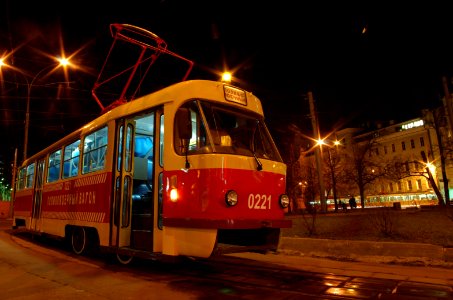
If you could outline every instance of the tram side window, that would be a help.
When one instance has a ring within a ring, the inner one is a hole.
[[[107,149],[108,137],[108,129],[109,128],[105,127],[88,135],[84,138],[83,149],[83,174],[84,174],[104,169],[105,165],[105,157]]]
[[[28,188],[29,188],[33,187],[34,173],[35,169],[35,165],[34,163],[29,165],[26,168],[26,178],[25,187]]]
[[[192,135],[189,141],[188,149],[190,154],[195,153],[206,153],[211,151],[206,147],[207,143],[206,130],[203,122],[196,102],[194,100],[183,105],[182,108],[186,108],[189,109],[191,121]],[[176,120],[175,121],[175,149],[178,154],[183,155],[183,151],[184,147],[181,145],[181,141],[178,135]]]
[[[59,149],[49,155],[47,166],[48,166],[47,173],[47,181],[48,183],[56,181],[59,179],[61,164],[61,149]]]
[[[161,167],[162,167],[164,163],[163,159],[164,147],[164,115],[162,114],[160,118],[160,129],[159,148],[159,163]]]
[[[68,178],[76,176],[78,174],[79,152],[79,148],[80,140],[78,140],[68,145],[64,148],[64,152],[63,173],[63,178]]]
[[[26,168],[24,167],[19,170],[18,175],[16,186],[16,188],[17,190],[21,190],[25,188],[26,174]]]

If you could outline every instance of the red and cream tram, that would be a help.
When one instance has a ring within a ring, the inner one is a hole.
[[[122,100],[106,108],[101,105],[103,112],[99,117],[24,161],[18,169],[15,187],[13,226],[38,234],[43,234],[68,239],[75,253],[82,254],[95,247],[116,254],[121,263],[128,263],[132,257],[186,256],[204,258],[220,253],[247,251],[272,251],[278,248],[281,228],[291,227],[291,223],[283,216],[289,200],[285,193],[286,181],[286,168],[265,124],[260,100],[250,92],[222,82],[202,80],[185,80],[128,101]],[[163,47],[150,45],[130,37],[129,32],[157,39],[157,35],[130,25],[112,24],[115,37],[137,44],[145,51],[152,50],[154,57],[163,54],[176,55]],[[147,60],[142,57],[137,64]]]

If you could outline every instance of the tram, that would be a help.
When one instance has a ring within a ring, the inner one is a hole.
[[[96,248],[114,254],[121,263],[127,264],[135,257],[152,258],[184,256],[198,258],[208,258],[217,254],[248,251],[263,252],[277,250],[281,229],[291,227],[292,223],[283,216],[290,200],[286,194],[286,167],[265,123],[261,102],[254,94],[241,88],[218,81],[200,80],[187,80],[188,71],[180,81],[138,97],[131,87],[143,73],[136,72],[146,64],[148,69],[161,55],[170,55],[186,63],[190,72],[192,62],[168,50],[164,41],[152,32],[127,24],[112,24],[113,47],[119,40],[136,46],[141,52],[136,63],[127,69],[127,82],[119,96],[107,106],[99,91],[108,81],[100,76],[93,89],[93,96],[103,112],[97,118],[25,160],[18,168],[14,189],[13,216],[13,228],[64,239],[69,242],[74,253],[82,255]]]

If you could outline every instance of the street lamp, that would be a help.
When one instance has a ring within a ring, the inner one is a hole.
[[[5,67],[9,67],[17,71],[22,75],[23,75],[26,82],[27,88],[27,100],[26,105],[25,126],[24,139],[23,160],[27,159],[28,141],[29,130],[30,116],[30,108],[31,90],[35,82],[44,72],[49,71],[46,75],[49,75],[59,68],[61,67],[65,68],[71,64],[67,58],[60,58],[54,57],[56,64],[54,64],[47,66],[42,69],[29,81],[25,75],[19,70],[10,65],[6,64],[5,60],[2,56],[0,59],[0,68]]]
[[[334,197],[335,212],[339,211],[338,210],[337,191],[337,186],[336,177],[335,173],[338,162],[338,155],[337,151],[338,147],[342,143],[336,139],[333,141],[328,140],[320,138],[316,142],[315,149],[319,155],[315,158],[317,158],[318,170],[318,174],[320,182],[321,192],[325,193],[324,181],[322,177],[323,163],[324,159],[323,158],[323,151],[322,147],[325,146],[327,147],[328,157],[328,166],[331,177],[332,185],[333,199]],[[332,157],[331,148],[335,148],[335,155],[336,156]],[[323,199],[327,207],[327,200],[325,197],[321,197],[321,202]]]
[[[320,197],[321,211],[325,213],[326,211],[327,213],[327,202],[325,194],[325,188],[323,176],[323,162],[322,149],[322,145],[324,145],[324,140],[320,138],[318,138],[316,147],[315,148],[315,154],[317,169],[318,177],[318,181],[320,193]]]
[[[225,72],[223,73],[222,74],[221,80],[222,82],[231,83],[232,79],[232,74],[229,72]]]
[[[340,141],[336,140],[334,142],[333,140],[333,145],[335,148],[335,154],[333,158],[331,152],[330,146],[327,150],[328,152],[328,159],[329,157],[328,165],[331,177],[332,185],[332,189],[334,201],[335,211],[336,213],[338,210],[337,187],[337,185],[336,174],[335,174],[338,163],[338,154],[337,149],[338,151],[338,146],[341,145]]]
[[[57,65],[53,65],[47,66],[41,70],[34,76],[30,82],[27,81],[27,96],[26,113],[25,124],[24,141],[23,160],[27,159],[28,141],[29,129],[29,125],[30,119],[29,121],[30,113],[30,103],[31,89],[35,81],[40,75],[46,71],[47,71],[52,68],[55,70],[61,66],[65,69],[69,64],[69,60],[60,58],[55,58],[58,63]]]

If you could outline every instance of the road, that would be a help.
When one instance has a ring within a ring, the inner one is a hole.
[[[207,260],[192,260],[186,259],[172,263],[136,260],[134,264],[126,266],[118,265],[111,259],[101,256],[83,257],[74,255],[59,242],[31,236],[27,234],[13,235],[9,228],[1,228],[0,233],[0,299],[75,299],[252,299],[422,299],[453,299],[453,272],[447,269],[344,262],[279,254],[258,254],[248,253],[225,256]]]

